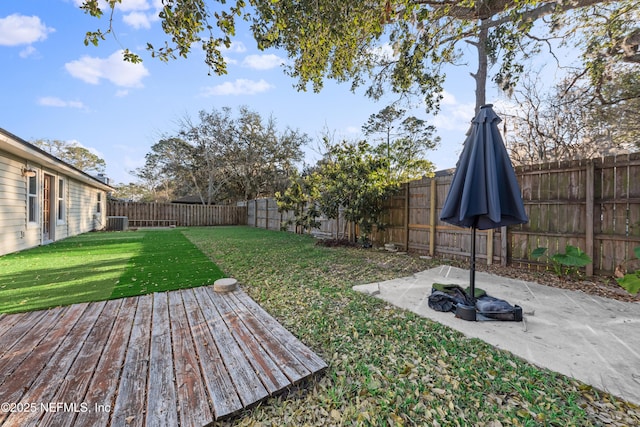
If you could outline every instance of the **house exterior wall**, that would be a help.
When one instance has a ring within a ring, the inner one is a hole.
[[[100,230],[106,227],[106,192],[97,189],[88,187],[77,181],[71,180],[68,184],[68,223],[69,235],[75,235],[95,230]],[[100,210],[98,210],[98,199],[100,196]]]
[[[104,228],[106,224],[106,202],[108,186],[74,169],[65,163],[48,155],[43,156],[42,152],[30,152],[30,144],[18,139],[7,139],[8,135],[0,132],[0,255],[19,251],[66,238],[75,235]],[[45,233],[44,221],[45,179],[49,185],[49,233]],[[31,222],[29,216],[30,203],[29,187],[29,177],[23,175],[23,169],[35,170],[32,193],[31,207],[33,211]],[[21,146],[25,147],[24,158],[20,154]]]
[[[27,211],[26,191],[27,179],[21,176],[21,169],[25,164],[14,157],[5,155],[0,151],[0,255],[28,248],[39,244],[37,237],[39,230],[32,229],[28,230],[26,226]]]

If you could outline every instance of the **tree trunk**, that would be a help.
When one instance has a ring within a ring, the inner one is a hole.
[[[488,19],[482,20],[478,35],[478,41],[474,44],[478,52],[478,68],[475,74],[471,74],[475,80],[476,84],[476,98],[475,113],[477,114],[482,106],[486,104],[486,84],[488,72],[487,42],[488,36]]]

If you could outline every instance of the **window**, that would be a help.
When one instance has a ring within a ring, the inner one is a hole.
[[[101,213],[101,208],[102,194],[103,193],[99,192],[97,194],[97,207],[96,211],[97,213]]]
[[[37,199],[37,176],[28,177],[28,222],[38,222],[37,210],[38,206]]]
[[[57,203],[57,218],[59,222],[64,222],[65,218],[65,194],[64,190],[65,190],[64,180],[61,178],[58,179]]]

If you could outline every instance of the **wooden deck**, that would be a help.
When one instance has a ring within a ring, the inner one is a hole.
[[[241,290],[221,295],[208,286],[198,288],[108,301],[80,304],[43,311],[0,316],[0,425],[5,426],[202,426],[231,415],[285,389],[326,368],[325,362],[291,334]]]

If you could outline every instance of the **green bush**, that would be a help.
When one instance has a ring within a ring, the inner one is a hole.
[[[555,273],[559,277],[566,277],[579,276],[580,272],[580,268],[592,263],[592,259],[579,248],[571,245],[566,245],[564,253],[557,253],[548,258],[552,265]],[[536,259],[546,255],[547,248],[538,247],[532,252],[531,256]]]
[[[626,274],[621,278],[616,278],[616,280],[620,286],[624,288],[628,292],[633,295],[637,294],[640,290],[640,270],[636,270],[635,272]],[[640,259],[640,246],[634,249],[635,256]]]

